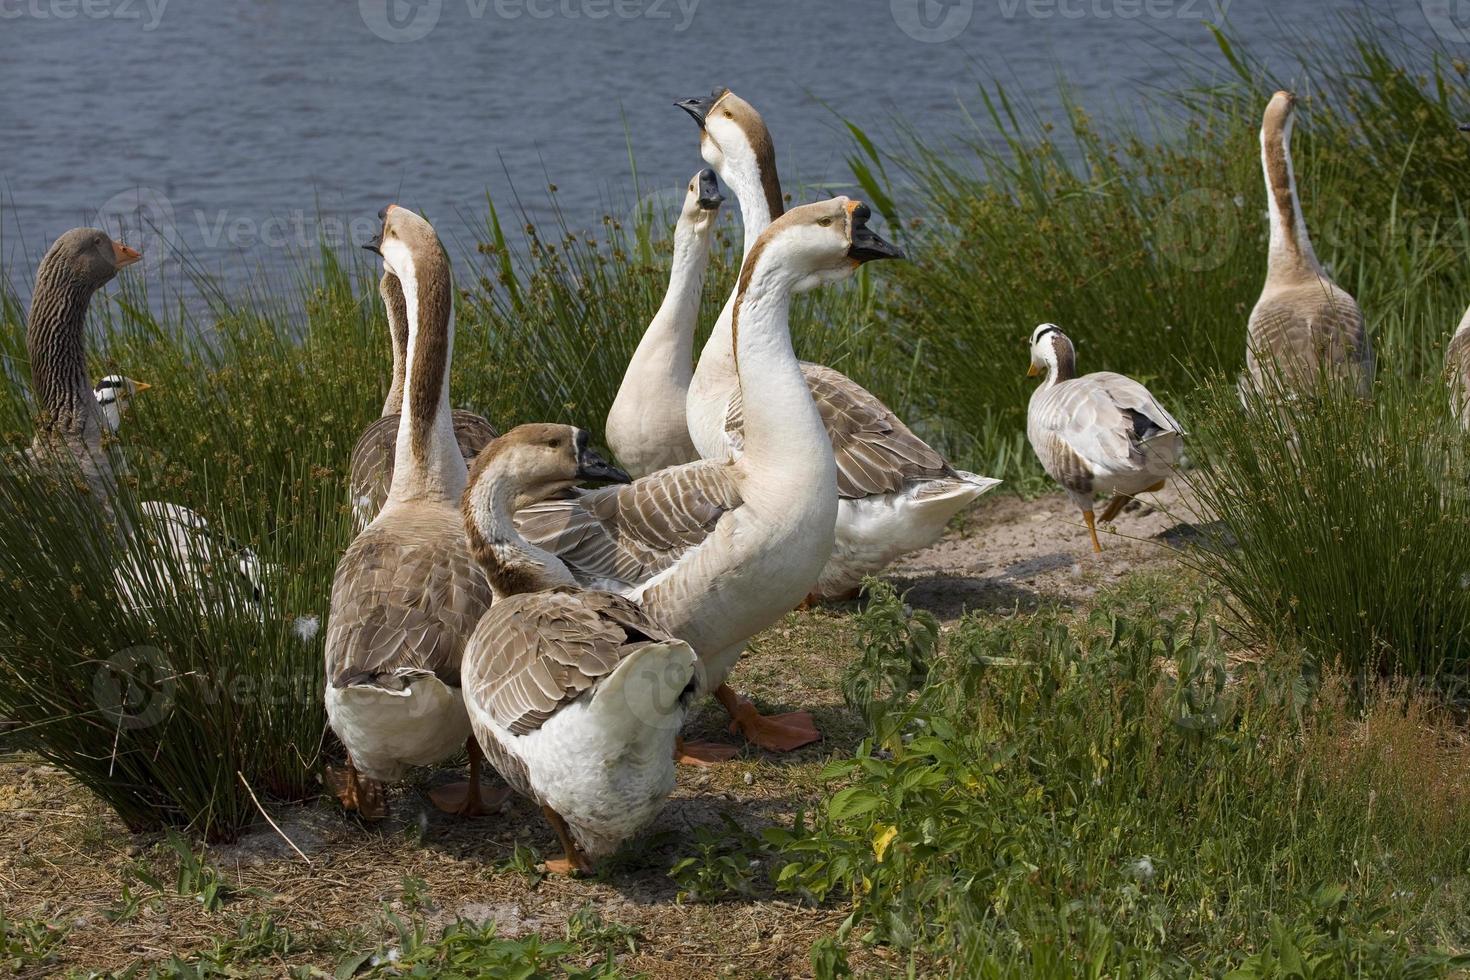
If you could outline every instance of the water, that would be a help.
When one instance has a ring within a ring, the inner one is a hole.
[[[628,214],[640,195],[679,196],[684,181],[701,166],[694,123],[670,103],[727,84],[762,110],[775,136],[787,190],[843,180],[848,143],[834,112],[880,132],[896,116],[941,142],[974,133],[961,108],[992,75],[1048,112],[1055,107],[1059,72],[1099,111],[1127,111],[1180,81],[1179,55],[1221,62],[1205,23],[1222,18],[1247,41],[1266,44],[1283,26],[1308,31],[1339,14],[1368,14],[1395,28],[1470,49],[1449,0],[1363,5],[1360,0],[796,0],[246,0],[229,4],[174,0],[0,0],[0,269],[24,296],[44,247],[69,226],[104,222],[149,252],[146,275],[177,284],[186,265],[237,292],[256,282],[274,282],[321,244],[346,254],[376,228],[375,212],[392,200],[427,214],[453,246],[469,247],[483,221],[487,190],[503,207],[517,200],[538,221],[550,213],[548,183],[572,223],[593,226],[603,213]]]

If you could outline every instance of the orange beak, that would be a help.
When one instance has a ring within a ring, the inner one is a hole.
[[[142,256],[141,252],[119,242],[113,242],[114,257],[116,268],[121,269],[136,263],[141,260]]]
[[[153,387],[151,384],[142,382],[134,381],[133,386],[134,393],[140,393]]]
[[[1040,368],[1035,363],[1031,363],[1028,368],[1027,375],[1029,377],[1034,377],[1038,376],[1042,373]]]

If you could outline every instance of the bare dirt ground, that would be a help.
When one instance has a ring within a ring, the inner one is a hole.
[[[208,913],[192,897],[153,893],[131,916],[116,917],[130,868],[144,868],[171,886],[179,859],[156,835],[131,835],[93,797],[62,773],[29,757],[0,757],[0,909],[10,919],[45,919],[69,928],[57,961],[42,970],[113,970],[194,951],[236,934],[240,918],[265,911],[306,940],[302,954],[286,959],[332,971],[343,950],[368,949],[392,939],[383,910],[416,915],[433,926],[462,918],[496,923],[500,935],[562,938],[568,919],[590,904],[604,919],[637,929],[637,950],[620,960],[625,969],[659,977],[806,976],[812,941],[833,933],[848,911],[840,905],[807,908],[765,891],[708,904],[681,900],[667,869],[678,857],[693,854],[696,827],[719,831],[725,814],[748,829],[790,822],[822,792],[818,774],[827,759],[850,752],[863,732],[843,704],[838,683],[852,648],[851,605],[792,614],[754,643],[733,680],[765,709],[809,708],[825,734],[824,742],[783,757],[754,752],[717,769],[681,771],[677,793],[635,854],[617,859],[595,880],[546,879],[509,866],[519,844],[554,854],[554,839],[533,807],[517,799],[495,817],[471,822],[444,818],[425,804],[422,784],[398,792],[390,819],[370,829],[346,818],[330,803],[272,808],[280,834],[265,825],[236,844],[211,848],[208,859],[231,885],[250,890]],[[1167,543],[1188,534],[1179,493],[1169,490],[1121,516],[1101,555],[1093,555],[1080,516],[1059,493],[1028,502],[1006,496],[989,499],[940,544],[901,563],[890,575],[915,605],[951,623],[967,610],[1004,614],[1050,602],[1074,606],[1131,571],[1168,567],[1176,561]],[[853,955],[859,972],[900,973],[904,966],[871,952]],[[721,737],[719,712],[711,705],[702,712],[695,735]],[[405,893],[405,878],[423,880],[422,899]]]

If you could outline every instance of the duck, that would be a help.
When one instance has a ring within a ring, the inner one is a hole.
[[[403,399],[407,343],[406,308],[401,282],[393,273],[385,270],[378,286],[385,306],[392,349],[392,380],[380,416],[362,432],[350,456],[349,481],[355,529],[359,534],[383,507],[393,480],[396,445]],[[481,416],[462,409],[453,409],[451,415],[456,441],[468,466],[497,434],[495,427]]]
[[[125,400],[151,387],[119,375],[108,375],[92,388],[86,379],[85,319],[93,296],[122,270],[140,262],[142,254],[99,229],[83,227],[67,231],[54,242],[40,264],[28,314],[26,340],[37,407],[37,430],[27,458],[52,473],[59,467],[80,476],[82,486],[108,524],[119,547],[114,575],[121,604],[138,612],[175,600],[182,590],[218,595],[220,607],[238,606],[263,616],[264,585],[269,569],[253,551],[216,532],[199,513],[177,504],[157,501],[124,504],[118,492],[118,477],[127,467],[112,438],[118,434]]]
[[[1101,519],[1106,524],[1138,493],[1160,491],[1182,457],[1184,429],[1143,385],[1123,375],[1105,371],[1078,377],[1074,344],[1056,324],[1044,323],[1035,328],[1030,339],[1030,376],[1045,376],[1031,396],[1027,415],[1027,436],[1047,475],[1060,484],[1083,514],[1094,552],[1101,553],[1092,503],[1098,495],[1113,495]]]
[[[325,643],[325,705],[329,724],[348,753],[346,766],[328,771],[328,783],[345,807],[372,821],[386,815],[385,785],[399,781],[409,767],[440,764],[464,748],[470,755],[469,781],[435,789],[430,798],[439,809],[470,818],[495,809],[501,800],[488,800],[480,782],[482,756],[471,729],[461,690],[461,662],[465,644],[491,603],[491,587],[469,549],[459,505],[469,473],[454,433],[448,388],[454,336],[452,271],[437,234],[425,218],[396,204],[381,211],[382,229],[365,247],[375,251],[402,284],[406,330],[404,401],[396,439],[393,478],[384,506],[348,547],[334,573]]]
[[[1346,383],[1363,398],[1370,397],[1375,371],[1375,351],[1361,311],[1354,298],[1334,282],[1316,257],[1300,203],[1289,145],[1299,99],[1292,92],[1277,91],[1267,104],[1260,133],[1263,172],[1266,184],[1270,238],[1266,281],[1247,323],[1246,369],[1238,385],[1242,402],[1293,396],[1315,387],[1320,380]]]
[[[835,548],[808,602],[848,599],[857,595],[863,579],[884,569],[897,558],[932,545],[941,537],[952,518],[1001,481],[961,470],[916,435],[885,403],[839,371],[803,361],[801,367],[828,433],[838,467],[839,513]],[[702,156],[739,200],[747,257],[760,234],[785,208],[771,136],[758,110],[725,87],[708,97],[683,99],[676,103],[700,124]],[[723,459],[743,452],[744,405],[735,379],[731,340],[733,298],[724,309],[700,355],[688,391],[686,416],[690,438],[703,458]]]
[[[604,432],[607,445],[623,468],[634,477],[644,477],[666,467],[694,461],[700,457],[689,436],[684,407],[693,370],[693,345],[713,231],[723,199],[714,170],[705,168],[690,180],[674,233],[673,256],[666,295],[633,354],[606,419]]]
[[[688,642],[700,657],[700,695],[712,693],[732,719],[732,728],[754,745],[773,751],[791,751],[821,738],[808,711],[765,717],[726,682],[748,640],[800,604],[816,585],[836,540],[838,470],[825,426],[790,340],[789,311],[792,294],[848,278],[867,262],[904,257],[902,252],[869,229],[870,210],[863,202],[840,197],[787,211],[751,243],[731,306],[732,363],[737,386],[746,393],[742,454],[670,467],[626,485],[584,491],[516,511],[517,527],[528,542],[557,556],[580,583],[612,581],[670,634]],[[710,765],[733,756],[730,746],[689,744],[680,747],[683,762]]]
[[[589,432],[569,425],[531,423],[516,427],[490,445],[474,462],[462,503],[470,548],[490,582],[494,599],[466,645],[462,672],[465,704],[481,751],[512,788],[538,805],[562,845],[564,856],[547,861],[548,872],[592,874],[596,864],[654,819],[675,786],[674,743],[696,690],[697,657],[689,644],[668,634],[636,602],[615,593],[583,590],[561,560],[526,541],[514,527],[516,507],[556,496],[584,479],[626,484],[631,478],[589,448]]]

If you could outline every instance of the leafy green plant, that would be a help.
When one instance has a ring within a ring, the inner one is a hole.
[[[891,584],[871,576],[863,584],[867,602],[856,618],[859,655],[843,672],[842,691],[848,706],[864,715],[870,723],[905,700],[910,692],[923,685],[938,643],[939,633],[938,621],[931,613],[909,607]]]
[[[667,872],[678,886],[680,900],[711,902],[737,895],[751,895],[759,881],[766,877],[766,845],[762,838],[746,830],[727,814],[721,814],[722,830],[718,832],[702,825],[694,829],[694,842],[698,854],[679,859]]]
[[[67,929],[58,924],[37,919],[10,919],[0,908],[0,968],[17,974],[42,967],[54,961],[67,935]]]

